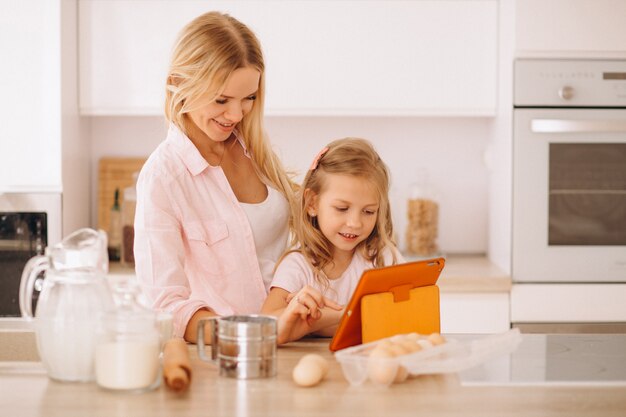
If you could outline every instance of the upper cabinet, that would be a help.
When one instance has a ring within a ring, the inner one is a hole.
[[[266,115],[411,115],[494,116],[496,105],[498,0],[434,1],[174,1],[128,0],[124,1],[82,0],[79,4],[79,41],[80,113],[90,115],[125,115],[162,114],[164,85],[169,57],[178,32],[194,17],[211,10],[227,12],[248,25],[260,39],[266,59]]]
[[[59,1],[38,0],[34,1],[12,1],[2,5],[0,16],[0,56],[2,60],[0,67],[0,86],[4,97],[0,102],[0,192],[61,192],[61,167],[60,52],[60,21],[53,17],[59,15]]]
[[[516,55],[520,57],[611,58],[626,58],[626,1],[620,0],[523,0],[516,1]]]

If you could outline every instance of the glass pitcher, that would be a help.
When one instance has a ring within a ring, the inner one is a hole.
[[[75,231],[55,246],[46,248],[45,255],[32,257],[27,263],[23,272],[20,287],[20,309],[23,317],[33,318],[32,303],[33,289],[37,282],[38,275],[43,272],[45,276],[37,305],[34,324],[39,355],[51,378],[63,381],[91,381],[95,378],[94,362],[97,322],[100,314],[113,306],[113,300],[106,282],[106,275],[108,271],[107,240],[105,232],[86,228]]]

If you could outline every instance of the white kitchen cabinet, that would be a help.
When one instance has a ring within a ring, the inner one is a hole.
[[[0,193],[44,193],[52,197],[54,209],[49,214],[48,223],[62,230],[63,235],[89,225],[89,141],[85,140],[85,127],[81,122],[78,112],[77,57],[77,0],[11,0],[2,2],[0,17],[0,90],[4,94],[0,104]],[[56,196],[62,193],[56,208]]]
[[[0,67],[0,87],[3,97],[0,101],[0,192],[61,192],[61,154],[60,61],[60,20],[52,18],[58,14],[59,6],[58,1],[39,0],[35,1],[10,0],[3,2],[0,17],[0,56],[2,60]]]
[[[441,332],[448,334],[461,333],[484,334],[504,332],[510,328],[510,305],[508,292],[482,293],[457,292],[451,293],[441,292],[440,299]]]
[[[516,55],[522,57],[579,57],[583,58],[606,57],[626,58],[626,1],[620,0],[520,0],[516,4]]]
[[[123,1],[81,0],[79,14],[80,110],[85,115],[162,115],[164,82],[170,53],[179,30],[194,17],[209,10],[218,10],[228,12],[250,26],[260,38],[266,58],[267,84],[266,115],[426,115],[491,116],[495,114],[497,57],[497,0],[433,1],[164,1],[132,0]]]

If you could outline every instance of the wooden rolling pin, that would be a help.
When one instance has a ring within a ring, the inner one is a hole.
[[[167,387],[177,392],[181,392],[187,389],[191,382],[191,367],[188,349],[185,341],[181,338],[174,338],[169,340],[165,343],[163,355],[163,371],[164,381]]]

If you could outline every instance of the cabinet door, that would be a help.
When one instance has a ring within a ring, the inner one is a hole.
[[[525,0],[516,2],[516,52],[517,56],[558,57],[579,57],[583,58],[606,57],[626,58],[626,2],[618,0],[549,0]]]
[[[60,25],[58,17],[59,2],[45,0],[29,1],[11,0],[3,3],[0,15],[0,56],[2,60],[0,67],[0,87],[3,97],[0,103],[0,192],[61,191],[61,157],[60,134],[61,113],[60,92]]]
[[[510,328],[510,310],[509,293],[443,293],[440,296],[441,333],[466,333],[479,334],[503,332]]]
[[[80,2],[80,103],[83,114],[161,114],[165,77],[170,53],[178,31],[195,16],[210,10],[218,10],[230,13],[253,29],[261,41],[266,58],[267,90],[266,114],[272,115],[493,115],[495,110],[497,25],[497,0],[479,0],[443,2],[433,1],[132,1],[120,2],[85,0]]]

